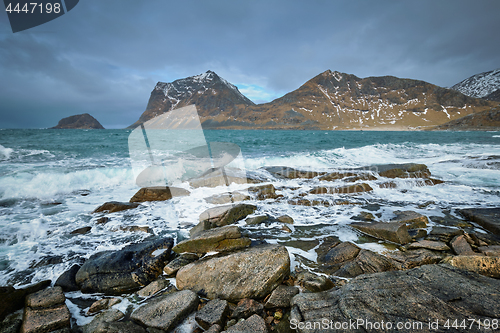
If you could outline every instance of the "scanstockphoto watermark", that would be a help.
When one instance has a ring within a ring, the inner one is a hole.
[[[366,319],[359,318],[355,320],[350,319],[347,321],[336,321],[327,319],[323,319],[318,321],[301,321],[294,319],[290,319],[290,328],[294,330],[310,330],[314,329],[325,330],[359,330],[357,329],[386,331],[395,330],[430,331],[436,331],[441,329],[450,330],[474,330],[478,329],[493,330],[498,330],[499,326],[499,319],[485,319],[481,320],[469,318],[465,319],[432,320],[424,321],[406,321],[402,322],[382,321],[373,321]]]

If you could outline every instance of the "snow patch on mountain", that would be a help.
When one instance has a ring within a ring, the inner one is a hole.
[[[451,87],[451,88],[464,94],[472,97],[481,98],[485,97],[495,91],[500,89],[500,68],[498,69],[474,75],[470,77]]]

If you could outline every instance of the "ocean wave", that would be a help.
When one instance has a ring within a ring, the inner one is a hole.
[[[9,159],[11,155],[14,151],[12,148],[7,148],[1,145],[0,146],[0,160],[7,160]]]

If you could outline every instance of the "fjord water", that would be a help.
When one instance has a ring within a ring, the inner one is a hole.
[[[191,226],[197,222],[200,212],[212,206],[202,198],[218,193],[227,192],[228,187],[192,189],[187,182],[181,185],[193,192],[189,197],[175,198],[167,202],[145,203],[138,209],[110,214],[110,222],[98,225],[93,210],[106,201],[128,201],[138,189],[132,172],[127,142],[130,130],[0,130],[0,285],[12,284],[21,285],[46,279],[54,280],[73,263],[79,262],[98,251],[120,248],[127,244],[151,237],[151,233],[123,231],[119,228],[127,226],[149,226],[153,233],[160,236],[171,234],[176,240],[186,237]],[[444,184],[433,186],[418,186],[415,182],[398,180],[398,189],[379,188],[373,184],[374,191],[354,196],[361,203],[379,205],[380,220],[389,219],[395,210],[414,210],[430,216],[442,216],[444,210],[453,213],[456,208],[476,206],[481,207],[498,206],[500,202],[500,132],[393,132],[355,131],[228,131],[209,130],[204,133],[208,142],[233,142],[241,148],[247,170],[260,174],[267,173],[260,168],[264,166],[287,166],[307,170],[328,171],[393,163],[425,163],[435,178],[445,180]],[[277,226],[247,227],[251,233],[260,228],[277,242],[281,240],[319,238],[335,235],[343,240],[356,241],[357,235],[345,225],[364,208],[360,205],[348,205],[324,207],[290,206],[285,201],[268,201],[254,201],[259,209],[258,214],[267,213],[274,216],[289,214],[295,221],[292,234],[288,235]],[[273,184],[286,199],[296,196],[298,191],[307,191],[309,185],[299,179],[291,180],[273,179]],[[314,250],[288,248],[291,253],[314,259]],[[91,232],[84,235],[69,233],[84,226],[92,226]],[[243,189],[245,185],[231,184],[229,190]]]

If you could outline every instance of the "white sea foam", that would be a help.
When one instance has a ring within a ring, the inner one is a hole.
[[[7,160],[9,159],[11,155],[14,150],[11,148],[7,148],[1,145],[0,146],[0,161],[3,160]]]

